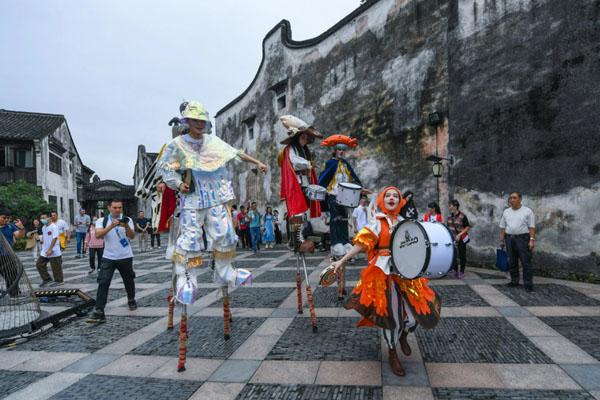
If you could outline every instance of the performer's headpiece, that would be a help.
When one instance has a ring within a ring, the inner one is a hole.
[[[323,135],[317,130],[301,119],[292,115],[285,115],[280,117],[280,119],[285,128],[288,129],[288,137],[279,143],[286,145],[291,143],[295,138],[299,136],[303,133],[307,133],[309,136],[309,143],[313,143],[315,138],[323,138]]]
[[[205,133],[210,133],[212,126],[208,112],[203,105],[203,104],[197,101],[184,101],[179,108],[182,116],[181,123],[187,125],[188,119],[192,119],[204,121],[206,122]]]
[[[340,134],[336,134],[331,136],[321,142],[321,146],[335,147],[336,149],[343,150],[353,149],[358,146],[358,141],[356,138],[352,138],[348,136]]]

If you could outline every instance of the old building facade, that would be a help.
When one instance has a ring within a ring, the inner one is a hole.
[[[84,165],[78,153],[66,120],[64,115],[0,110],[0,184],[14,182],[21,179],[38,186],[42,188],[46,200],[55,206],[58,212],[65,221],[72,223],[82,200],[83,187],[85,183],[90,182],[94,171]]]
[[[554,275],[576,274],[580,278],[600,277],[600,154],[592,149],[600,148],[600,116],[596,111],[600,104],[600,39],[597,24],[600,10],[593,0],[566,2],[559,0],[370,0],[317,38],[299,42],[292,39],[290,24],[284,20],[267,33],[262,43],[263,57],[255,77],[248,88],[216,114],[216,130],[219,137],[271,164],[267,178],[258,180],[244,165],[234,167],[236,191],[243,202],[249,198],[278,205],[280,184],[276,159],[286,132],[277,117],[294,113],[326,134],[347,133],[358,138],[360,146],[350,157],[366,187],[376,190],[389,183],[414,191],[421,213],[427,202],[439,198],[444,212],[449,198],[457,198],[474,225],[471,247],[473,260],[489,261],[498,242],[498,222],[510,191],[522,191],[525,203],[535,211],[539,229],[536,267],[543,273]],[[444,157],[442,176],[437,180],[432,175],[430,156]],[[442,113],[442,124],[434,129],[427,121],[432,112]],[[323,148],[316,152],[319,166],[330,156]]]

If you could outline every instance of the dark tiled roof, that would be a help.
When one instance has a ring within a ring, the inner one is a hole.
[[[65,120],[64,115],[13,111],[0,109],[0,138],[15,139],[20,140],[41,139],[53,133]]]

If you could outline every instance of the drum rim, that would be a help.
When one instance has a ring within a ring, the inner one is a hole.
[[[446,276],[450,271],[452,268],[456,259],[456,254],[457,248],[455,240],[452,240],[452,252],[453,252],[452,257],[453,264],[450,269],[444,276]],[[448,227],[443,223],[440,222],[439,224],[443,226],[448,232],[450,235],[451,239],[455,238],[454,237],[452,233]],[[426,273],[425,276],[427,277]]]
[[[416,279],[422,276],[426,270],[426,268],[429,263],[431,256],[431,246],[429,238],[426,231],[423,227],[420,222],[415,220],[405,219],[396,225],[393,230],[391,236],[390,243],[391,261],[396,270],[400,275],[406,279]],[[394,261],[394,249],[392,245],[395,235],[400,227],[401,226],[406,223],[410,223],[411,222],[415,222],[423,234],[425,239],[426,253],[424,262],[419,273],[413,278],[408,278],[401,274],[399,269],[396,265]]]

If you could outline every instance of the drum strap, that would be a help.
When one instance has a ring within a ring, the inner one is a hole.
[[[378,242],[376,247],[372,251],[369,258],[371,259],[376,258],[380,256],[390,256],[391,252],[389,246],[390,246],[391,236],[388,222],[386,218],[378,218],[381,224],[381,228]]]

